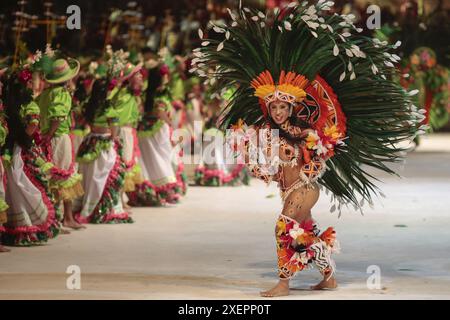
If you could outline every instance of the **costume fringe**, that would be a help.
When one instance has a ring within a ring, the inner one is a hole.
[[[124,191],[127,192],[132,192],[136,190],[136,187],[143,183],[145,181],[142,175],[141,168],[139,164],[135,164],[133,168],[129,171],[125,173],[124,184]]]
[[[63,186],[53,187],[55,188],[59,188],[56,190],[56,194],[58,201],[71,201],[80,197],[84,195],[84,192],[82,184],[82,179],[81,175],[76,175],[73,183],[69,183],[68,186]]]

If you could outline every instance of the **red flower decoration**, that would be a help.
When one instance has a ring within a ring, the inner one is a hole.
[[[148,70],[144,68],[143,67],[140,71],[140,72],[145,80],[146,79],[148,78]]]
[[[314,224],[313,220],[305,220],[300,223],[300,228],[301,228],[307,232],[312,232],[314,228]]]
[[[85,90],[87,90],[89,88],[93,81],[93,78],[88,78],[84,80],[83,83]]]
[[[160,68],[160,75],[163,76],[168,75],[170,71],[169,72],[169,67],[165,64],[163,64]]]
[[[113,78],[109,84],[108,89],[110,91],[114,89],[117,85],[118,83],[117,79]]]
[[[30,70],[26,69],[24,69],[18,74],[18,78],[21,83],[26,84],[32,79],[32,74]]]

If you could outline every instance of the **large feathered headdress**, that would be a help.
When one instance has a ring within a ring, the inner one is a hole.
[[[391,80],[394,64],[400,60],[398,56],[389,52],[398,46],[362,35],[361,30],[354,25],[352,15],[341,15],[329,13],[333,2],[321,0],[316,3],[312,1],[293,2],[281,11],[276,9],[267,13],[239,6],[237,12],[228,11],[232,20],[231,25],[219,25],[212,23],[208,36],[201,29],[198,34],[202,40],[201,47],[194,50],[191,71],[210,80],[219,89],[237,86],[236,91],[223,111],[221,125],[224,130],[240,120],[250,125],[261,125],[267,121],[267,104],[278,98],[294,105],[295,115],[309,122],[319,133],[322,142],[331,137],[347,138],[334,148],[332,157],[326,161],[327,170],[318,181],[333,193],[339,203],[359,205],[358,194],[371,203],[371,196],[377,189],[366,167],[374,167],[389,173],[396,173],[385,164],[399,160],[399,142],[411,140],[416,134],[420,125],[418,120],[421,116],[412,105],[409,93]]]

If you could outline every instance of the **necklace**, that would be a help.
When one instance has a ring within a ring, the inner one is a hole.
[[[302,130],[300,127],[294,126],[290,124],[289,119],[282,124],[280,126],[281,129],[286,132],[293,137],[295,137],[297,138],[301,136]]]

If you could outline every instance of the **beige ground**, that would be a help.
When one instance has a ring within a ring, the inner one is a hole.
[[[169,208],[145,208],[133,210],[136,223],[132,225],[92,225],[86,230],[59,237],[45,246],[32,248],[14,248],[12,253],[0,255],[0,299],[22,298],[89,299],[256,299],[260,289],[269,288],[276,280],[275,265],[274,222],[281,206],[275,186],[267,187],[254,180],[251,187],[223,188],[191,187],[180,205]],[[324,193],[315,209],[315,216],[323,227],[335,225],[343,252],[336,257],[340,289],[330,292],[310,292],[305,288],[319,280],[318,271],[312,270],[300,274],[292,284],[298,289],[288,299],[396,299],[403,298],[450,299],[450,153],[421,152],[411,154],[401,170],[404,179],[383,177],[382,188],[387,197],[372,210],[367,207],[364,216],[352,210],[344,210],[340,219],[335,213],[330,215],[327,197]],[[66,267],[77,264],[81,269],[82,290],[66,290]],[[369,265],[378,265],[381,271],[381,290],[369,290],[366,285]]]

